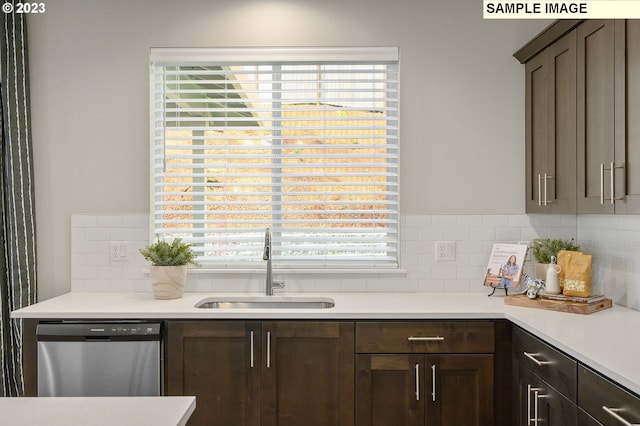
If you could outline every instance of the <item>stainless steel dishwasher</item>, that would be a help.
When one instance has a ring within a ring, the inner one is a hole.
[[[161,324],[158,322],[116,322],[112,323],[63,322],[59,323],[41,323],[36,328],[38,359],[38,396],[157,396],[161,394],[162,365]]]

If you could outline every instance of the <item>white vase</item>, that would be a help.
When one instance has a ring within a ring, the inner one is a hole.
[[[150,279],[155,299],[174,299],[181,298],[184,290],[187,275],[188,265],[174,266],[160,266],[150,265]]]
[[[548,267],[545,283],[545,293],[552,294],[560,294],[561,290],[560,288],[559,281],[558,273],[560,272],[561,268],[558,264],[549,264]]]

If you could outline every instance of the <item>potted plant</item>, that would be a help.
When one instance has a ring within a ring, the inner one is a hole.
[[[557,259],[559,251],[563,250],[574,251],[579,251],[580,247],[573,238],[569,239],[536,238],[532,242],[532,248],[533,254],[537,262],[536,267],[536,278],[545,279],[548,266],[551,261],[551,257],[553,256]]]
[[[160,239],[140,250],[140,252],[146,260],[152,263],[150,267],[150,279],[155,299],[174,299],[182,297],[186,280],[188,265],[198,266],[195,253],[191,250],[191,244],[183,243],[180,238],[176,238],[171,243]]]

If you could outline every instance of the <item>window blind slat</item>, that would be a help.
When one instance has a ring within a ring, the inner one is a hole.
[[[207,266],[242,267],[261,263],[265,227],[272,229],[276,263],[296,268],[351,267],[398,267],[399,218],[398,77],[397,48],[301,49],[151,49],[151,102],[152,234],[169,237],[179,237],[193,244],[200,263]]]

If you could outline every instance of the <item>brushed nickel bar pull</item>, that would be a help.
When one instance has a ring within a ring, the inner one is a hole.
[[[431,367],[432,371],[432,401],[435,402],[436,400],[436,366],[434,363]]]
[[[615,190],[614,169],[615,169],[614,162],[610,162],[610,192],[611,190],[610,199],[610,204],[614,205],[615,201],[615,196],[614,198]]]
[[[600,204],[603,205],[604,203],[604,163],[601,163],[600,168]]]
[[[271,332],[267,332],[267,341],[266,360],[266,368],[270,368],[271,364]]]
[[[534,357],[540,354],[535,354],[529,353],[525,351],[526,352],[523,352],[524,355],[535,363],[536,363],[537,366],[542,366],[547,364],[551,364],[553,362],[547,361],[540,361]]]
[[[440,336],[424,336],[426,337],[418,336],[409,336],[407,341],[444,341],[446,337]]]
[[[553,176],[546,173],[544,175],[544,203],[543,201],[544,206],[546,206],[551,203],[553,202],[548,199],[547,190],[547,180],[553,178]]]
[[[534,426],[538,426],[539,406],[538,400],[539,396],[539,392],[537,388],[535,391],[534,389]]]
[[[530,383],[527,387],[527,426],[531,426],[533,421],[533,425],[536,426],[538,425],[538,418],[539,414],[538,403],[539,392],[543,388],[533,388]],[[531,394],[532,390],[534,393],[534,418],[531,417]]]
[[[617,201],[621,201],[624,200],[624,197],[615,197],[615,179],[614,170],[617,169],[624,169],[624,166],[615,166],[615,162],[611,162],[610,165],[610,176],[611,182],[610,187],[611,193],[610,200],[610,204],[614,204],[616,200]]]
[[[250,367],[253,368],[254,368],[254,331],[251,331],[250,334]]]
[[[528,384],[527,387],[527,426],[531,426],[531,394],[532,388],[531,384]]]
[[[541,178],[541,174],[538,174],[538,206],[542,206],[542,191],[541,186],[542,188]]]
[[[419,401],[420,399],[419,384],[420,386],[419,371],[419,364],[416,363],[415,366],[415,389],[416,401]]]
[[[622,424],[622,425],[627,426],[636,426],[640,425],[640,424],[636,423],[631,423],[618,414],[617,411],[623,411],[623,409],[617,408],[610,408],[606,406],[603,405],[602,408],[603,410],[612,416]]]

